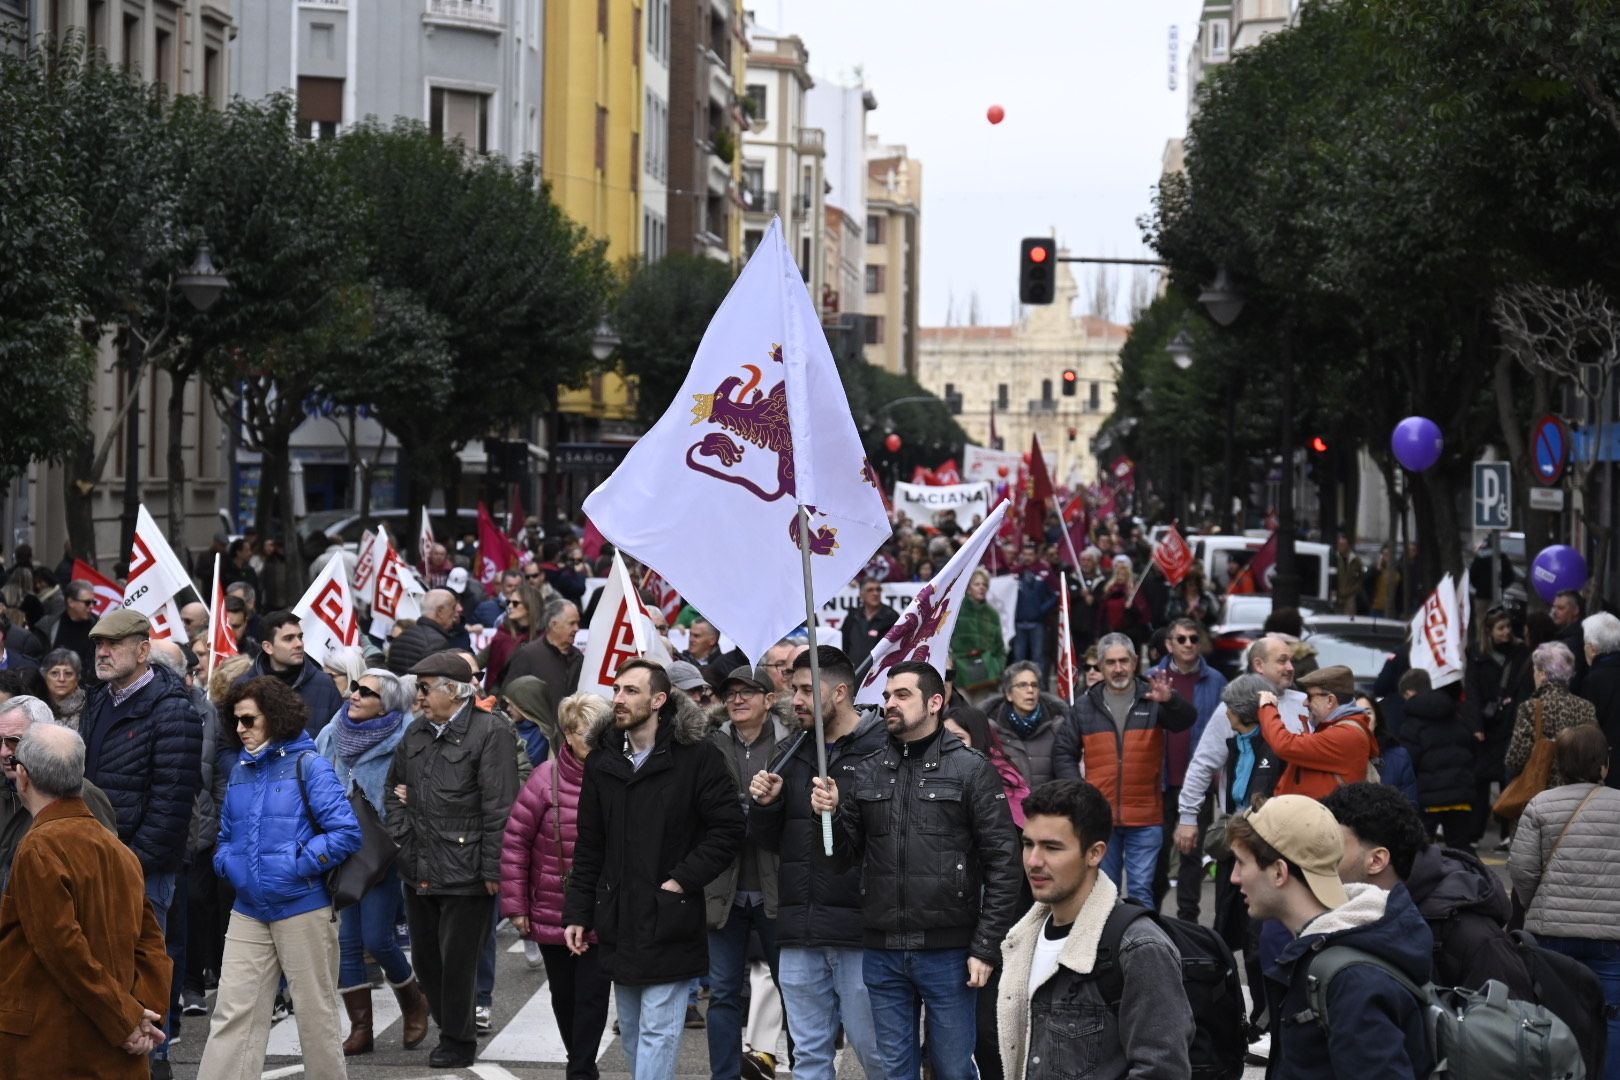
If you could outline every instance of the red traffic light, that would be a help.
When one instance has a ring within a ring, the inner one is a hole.
[[[1063,371],[1062,377],[1065,382],[1072,383],[1077,382],[1077,372],[1073,369],[1067,369]]]
[[[1315,436],[1311,442],[1311,449],[1318,453],[1325,453],[1328,449],[1328,445],[1325,439],[1320,436]]]
[[[1042,246],[1032,246],[1029,251],[1029,261],[1039,264],[1046,262],[1050,255],[1049,248]]]

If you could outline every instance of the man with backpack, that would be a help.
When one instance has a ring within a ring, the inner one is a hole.
[[[1023,866],[1036,903],[1001,943],[1003,968],[997,1005],[1000,1049],[1006,1080],[1043,1080],[1047,1077],[1110,1078],[1120,1077],[1187,1078],[1192,1075],[1189,1053],[1194,1039],[1194,1019],[1182,981],[1181,958],[1170,938],[1145,908],[1120,903],[1118,888],[1100,869],[1114,825],[1109,802],[1096,787],[1081,780],[1055,780],[1042,785],[1024,800]]]
[[[1293,937],[1266,972],[1282,1005],[1273,1013],[1280,1021],[1271,1046],[1273,1080],[1416,1080],[1428,1075],[1434,1063],[1426,1032],[1426,1005],[1406,984],[1426,985],[1431,975],[1433,937],[1404,885],[1387,892],[1371,884],[1344,885],[1337,872],[1344,853],[1343,831],[1324,805],[1303,795],[1279,795],[1249,814],[1233,817],[1226,833],[1236,859],[1231,881],[1240,888],[1252,917],[1278,919]],[[1350,960],[1333,970],[1318,962],[1325,950]]]

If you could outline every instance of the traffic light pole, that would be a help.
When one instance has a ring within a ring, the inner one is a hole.
[[[1157,267],[1165,267],[1169,264],[1159,260],[1127,258],[1066,256],[1057,256],[1055,261],[1070,263],[1105,264],[1118,265],[1133,265]]]

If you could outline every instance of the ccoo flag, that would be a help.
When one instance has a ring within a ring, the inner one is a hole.
[[[92,612],[98,619],[114,609],[123,606],[123,592],[117,582],[100,573],[96,568],[76,557],[73,565],[72,580],[89,582],[95,590]]]
[[[880,704],[889,668],[904,661],[922,661],[930,663],[945,675],[951,637],[974,569],[978,567],[1010,506],[1004,500],[973,533],[964,545],[918,594],[910,607],[872,651],[870,668],[857,691],[856,705]]]
[[[124,606],[148,616],[153,623],[153,638],[162,639],[179,630],[178,609],[170,602],[178,592],[196,587],[145,506],[141,503],[138,512],[124,595]]]
[[[299,618],[303,630],[306,655],[317,664],[325,664],[329,656],[339,648],[359,644],[360,634],[356,612],[344,562],[341,558],[332,558],[291,611]]]
[[[866,460],[836,367],[808,293],[775,221],[711,321],[676,400],[654,427],[635,444],[612,475],[587,498],[583,509],[608,541],[656,571],[753,661],[805,619],[805,602],[797,507],[802,503],[809,513],[813,600],[818,610],[856,576],[891,532],[874,473]]]
[[[612,568],[596,600],[596,609],[589,629],[577,689],[610,699],[613,695],[615,674],[622,664],[638,657],[648,656],[667,666],[672,659],[666,646],[654,627],[649,610],[633,586],[621,556],[615,551]]]

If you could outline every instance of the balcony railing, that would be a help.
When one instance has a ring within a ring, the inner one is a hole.
[[[780,192],[760,192],[752,192],[752,201],[746,204],[745,213],[767,216],[774,216],[780,212],[781,200]]]
[[[825,131],[820,128],[800,127],[798,131],[798,148],[801,153],[810,154],[825,154]]]
[[[317,7],[335,9],[347,9],[349,5],[347,0],[299,0],[300,6],[309,7]]]
[[[499,25],[501,21],[500,9],[497,0],[428,0],[428,13],[430,17],[487,25]]]

